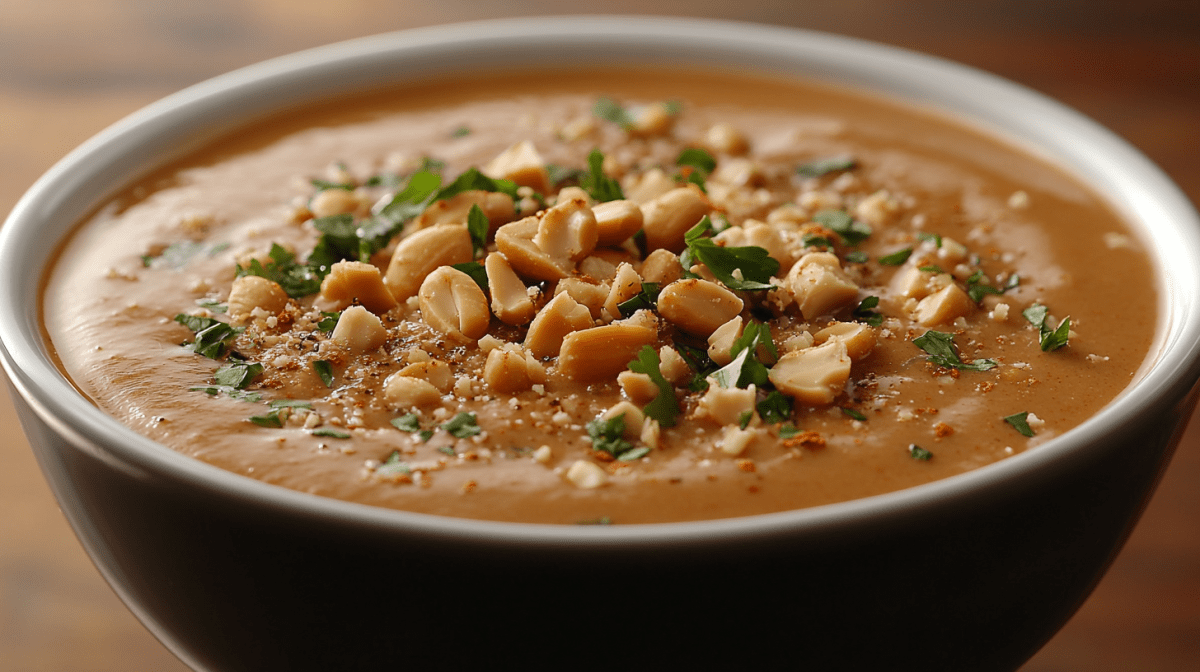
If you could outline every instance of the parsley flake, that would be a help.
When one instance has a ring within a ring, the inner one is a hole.
[[[768,368],[756,357],[760,346],[772,360],[778,356],[768,324],[751,321],[744,327],[743,332],[734,342],[730,354],[733,359],[729,364],[710,375],[721,388],[746,388],[752,384],[759,388],[763,387],[768,381]]]
[[[910,455],[913,459],[924,461],[930,460],[933,456],[931,452],[915,444],[910,444],[908,448]]]
[[[787,422],[792,417],[793,409],[792,399],[777,390],[773,390],[762,400],[757,403],[756,410],[765,423],[780,423]]]
[[[1068,344],[1070,327],[1070,317],[1064,318],[1057,328],[1053,329],[1048,325],[1049,315],[1047,306],[1039,304],[1034,304],[1021,313],[1025,318],[1039,330],[1041,350],[1047,352],[1055,350]]]
[[[658,396],[643,408],[646,415],[657,421],[661,427],[673,427],[680,410],[675,394],[673,385],[665,379],[660,370],[660,358],[653,347],[646,345],[638,352],[636,359],[629,362],[628,367],[632,371],[647,375],[659,389]]]
[[[261,363],[237,362],[223,365],[214,374],[214,379],[219,386],[228,386],[239,390],[244,389],[259,375],[263,372],[264,368]]]
[[[587,160],[588,170],[579,176],[579,185],[598,202],[605,202],[624,199],[624,194],[617,180],[604,174],[603,169],[604,155],[596,148],[589,155]]]
[[[391,420],[391,424],[399,430],[407,432],[416,432],[420,430],[420,420],[418,415],[414,413],[410,413]]]
[[[451,267],[462,272],[467,274],[480,288],[484,293],[486,297],[489,293],[489,287],[488,278],[485,266],[481,263],[477,261],[452,264]]]
[[[440,428],[455,437],[465,439],[479,434],[483,431],[477,424],[477,419],[475,414],[470,412],[460,412],[450,420],[440,426]]]
[[[880,327],[883,321],[883,315],[874,309],[878,306],[880,299],[876,296],[868,296],[863,299],[855,308],[852,312],[852,317],[862,321],[873,327]]]
[[[1029,412],[1021,412],[1003,418],[1003,420],[1009,424],[1021,434],[1026,437],[1033,437],[1035,434],[1031,427],[1029,426],[1028,421]]]
[[[771,257],[766,249],[755,246],[719,246],[710,238],[703,235],[713,230],[711,220],[706,216],[685,234],[686,249],[681,260],[684,269],[690,268],[694,260],[705,265],[717,279],[731,289],[745,291],[758,291],[774,289],[769,279],[779,271],[779,262]],[[735,275],[736,270],[741,276]]]
[[[927,360],[941,367],[977,371],[986,371],[998,366],[996,360],[986,359],[977,359],[968,363],[961,360],[955,348],[952,334],[930,330],[921,336],[913,340],[914,344],[929,354]]]
[[[841,407],[840,410],[847,416],[854,420],[862,422],[867,420],[866,416],[860,412],[854,409],[846,407]]]
[[[186,349],[212,359],[219,359],[224,355],[233,339],[243,332],[244,328],[232,326],[226,323],[214,319],[183,314],[175,315],[174,321],[179,323],[195,332],[195,338],[193,342],[183,344]]]
[[[587,423],[585,428],[591,440],[593,449],[606,452],[618,458],[624,453],[633,449],[633,445],[623,438],[625,427],[625,414],[621,414],[615,417],[607,419],[598,418]]]
[[[517,185],[510,180],[489,178],[476,168],[472,167],[462,173],[450,184],[438,191],[433,197],[433,201],[445,200],[467,191],[482,191],[502,193],[506,194],[515,200],[519,200],[517,196]]]
[[[324,360],[314,360],[311,364],[312,368],[317,374],[322,382],[327,388],[331,388],[334,380],[333,368],[331,362]]]
[[[490,222],[478,204],[473,204],[468,212],[467,223],[467,228],[471,239],[475,257],[478,258],[487,247],[487,240],[490,226]]]
[[[847,156],[839,156],[819,159],[802,164],[796,168],[796,172],[800,175],[807,177],[820,177],[835,172],[850,170],[856,167],[857,163],[854,158]]]
[[[641,285],[641,291],[633,297],[625,301],[618,304],[618,310],[622,317],[630,317],[638,310],[652,310],[656,309],[660,286],[656,283],[644,282]]]
[[[351,438],[351,434],[342,430],[339,430],[331,428],[316,428],[311,431],[312,436],[318,436],[342,439],[347,439]]]
[[[865,241],[873,232],[872,228],[865,223],[855,219],[848,213],[842,210],[823,210],[814,214],[812,219],[823,226],[835,232],[849,245],[858,245]]]
[[[909,258],[913,252],[912,248],[905,248],[881,257],[878,260],[880,264],[896,266],[905,263]]]

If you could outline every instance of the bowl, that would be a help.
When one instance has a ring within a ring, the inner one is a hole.
[[[269,61],[201,83],[147,107],[97,135],[58,163],[23,196],[0,233],[0,350],[25,432],[66,517],[103,576],[144,625],[184,662],[198,670],[457,668],[508,661],[530,668],[775,667],[1013,670],[1031,656],[1079,607],[1117,553],[1147,502],[1194,407],[1200,363],[1200,222],[1190,204],[1157,168],[1123,141],[1080,115],[1030,90],[960,65],[880,45],[801,30],[683,19],[574,17],[493,21],[421,29],[350,41]],[[884,495],[792,512],[704,522],[619,526],[558,526],[472,521],[375,508],[282,489],[195,461],[134,433],[92,405],[59,370],[43,335],[38,297],[45,268],[74,224],[110,196],[147,173],[257,118],[320,100],[499,63],[518,68],[552,59],[559,63],[709,64],[838,83],[938,109],[1046,157],[1106,196],[1146,243],[1158,272],[1160,323],[1150,362],[1137,382],[1087,422],[1038,448],[963,475]]]

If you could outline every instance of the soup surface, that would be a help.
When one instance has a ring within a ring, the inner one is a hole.
[[[442,82],[314,107],[247,128],[142,181],[98,210],[68,242],[47,281],[43,304],[47,332],[65,371],[95,403],[137,431],[198,460],[288,488],[375,505],[459,517],[554,523],[631,523],[710,519],[786,510],[879,494],[958,474],[1028,450],[1085,420],[1128,386],[1146,357],[1157,321],[1152,269],[1139,241],[1098,196],[1058,170],[989,136],[931,114],[834,88],[719,73],[596,71],[493,76]]]

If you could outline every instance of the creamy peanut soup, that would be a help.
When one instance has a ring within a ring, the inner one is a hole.
[[[194,458],[286,488],[380,506],[459,517],[554,523],[636,523],[720,518],[795,509],[889,492],[965,472],[1034,448],[1088,418],[1129,385],[1146,358],[1156,324],[1156,289],[1142,244],[1096,193],[1029,154],[939,116],[834,88],[728,74],[630,71],[538,72],[447,81],[332,103],[249,127],[146,179],[98,210],[66,245],[44,291],[45,326],[66,373],[96,404],[139,432]]]

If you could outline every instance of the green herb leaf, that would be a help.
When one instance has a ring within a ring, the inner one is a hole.
[[[633,125],[634,120],[631,114],[624,108],[611,98],[601,97],[594,104],[592,109],[593,115],[603,120],[617,124],[626,130]]]
[[[641,458],[649,454],[651,449],[646,446],[639,446],[623,452],[617,457],[617,460],[625,462],[633,461]]]
[[[854,219],[849,213],[841,210],[823,210],[813,214],[813,220],[838,234],[849,245],[859,245],[869,237],[873,232],[872,228],[865,223]]]
[[[776,390],[771,390],[763,400],[757,403],[756,408],[763,421],[767,423],[783,423],[791,419],[793,411],[793,404],[792,399]]]
[[[327,312],[321,311],[322,318],[317,322],[317,327],[319,331],[327,335],[332,333],[340,319],[341,313],[339,312]]]
[[[239,390],[245,388],[259,375],[263,372],[264,368],[262,364],[256,363],[239,362],[225,364],[214,373],[214,379],[218,385],[232,387]]]
[[[596,419],[589,422],[585,427],[592,444],[592,449],[606,452],[617,457],[633,448],[632,444],[623,438],[625,427],[625,414],[608,419]]]
[[[913,252],[912,248],[904,248],[879,258],[878,260],[880,264],[893,266],[900,265],[906,262]]]
[[[1021,434],[1027,437],[1033,437],[1035,434],[1029,425],[1027,419],[1030,412],[1022,412],[1002,418]]]
[[[603,171],[604,155],[598,149],[591,151],[588,157],[588,171],[582,174],[579,180],[579,185],[586,191],[598,202],[605,202],[624,199],[624,194],[618,182],[613,178],[606,176]]]
[[[489,178],[476,168],[472,167],[458,176],[451,184],[443,188],[434,195],[433,201],[445,200],[467,191],[482,191],[503,193],[517,200],[517,185],[510,180]]]
[[[762,345],[771,358],[777,357],[777,351],[771,337],[768,325],[752,321],[744,327],[742,335],[735,339],[730,354],[733,359],[729,364],[713,373],[711,377],[723,388],[747,388],[752,383],[761,389],[768,381],[768,369],[757,357],[757,350]]]
[[[803,247],[835,248],[835,242],[829,238],[811,232],[803,234],[802,239]]]
[[[342,439],[347,439],[351,438],[351,434],[345,431],[332,428],[322,428],[313,429],[311,432],[312,435],[326,437]]]
[[[797,167],[796,172],[801,175],[807,177],[820,177],[833,172],[849,170],[855,168],[857,164],[854,158],[846,156],[819,159],[805,163]]]
[[[246,269],[237,264],[236,276],[240,278],[249,275],[259,276],[276,282],[293,299],[317,293],[320,288],[322,276],[313,271],[309,266],[297,263],[293,254],[277,244],[273,244],[269,253],[269,261],[264,265],[257,259],[253,259]]]
[[[313,369],[327,388],[331,388],[334,380],[333,367],[331,362],[324,360],[314,360],[311,364]]]
[[[643,282],[641,285],[641,291],[633,297],[625,301],[618,304],[618,309],[622,317],[630,317],[638,310],[655,310],[657,306],[657,299],[660,291],[657,283]]]
[[[310,401],[289,399],[277,399],[269,402],[269,406],[273,408],[300,408],[310,410],[312,410],[313,407]]]
[[[467,274],[480,288],[484,292],[485,296],[489,296],[489,285],[488,278],[485,266],[481,263],[477,261],[452,264],[451,267]]]
[[[673,427],[680,410],[673,386],[663,375],[660,370],[660,358],[653,347],[646,345],[638,353],[636,359],[629,362],[628,367],[631,371],[647,375],[659,389],[658,396],[643,408],[646,415],[657,421],[661,427]]]
[[[386,476],[396,474],[407,474],[411,473],[410,466],[401,459],[401,453],[397,450],[393,450],[383,462],[373,471],[377,474]]]
[[[1048,324],[1049,315],[1047,306],[1039,304],[1034,304],[1021,313],[1025,318],[1039,330],[1041,350],[1047,352],[1055,350],[1068,344],[1070,325],[1070,317],[1064,318],[1056,329],[1050,328]]]
[[[930,330],[923,335],[913,340],[913,343],[929,354],[928,361],[942,367],[976,371],[987,371],[997,366],[997,362],[990,359],[976,359],[969,363],[963,362],[960,358],[955,348],[952,334]]]
[[[879,327],[882,323],[883,319],[883,315],[873,309],[879,305],[879,297],[875,296],[868,296],[861,301],[852,312],[852,317],[862,321],[873,327]]]
[[[391,424],[399,430],[407,432],[416,432],[420,430],[420,420],[418,415],[414,413],[410,413],[391,420]]]
[[[266,414],[257,416],[251,416],[248,420],[254,424],[262,427],[273,428],[282,428],[288,412],[286,408],[275,408]]]
[[[319,191],[334,189],[339,189],[348,191],[352,191],[356,186],[350,182],[340,183],[317,178],[314,178],[310,180],[311,185]]]
[[[261,401],[261,394],[257,392],[242,390],[231,386],[221,385],[214,386],[204,386],[187,388],[191,391],[201,391],[211,396],[215,396],[221,394],[225,394],[233,399],[245,402],[254,403]]]
[[[232,340],[245,330],[239,327],[233,327],[226,323],[209,318],[180,314],[175,316],[174,320],[195,332],[195,341],[183,345],[186,349],[212,359],[219,359],[225,354]]]
[[[862,422],[867,420],[866,416],[857,410],[845,407],[841,407],[841,411],[846,415],[854,420]]]
[[[454,416],[451,420],[441,425],[440,428],[455,437],[465,439],[479,434],[483,431],[477,424],[476,414],[469,412],[460,412]]]
[[[451,137],[456,138],[464,137],[471,134],[471,129],[464,125],[458,127],[451,132]]]
[[[778,437],[785,440],[793,438],[802,433],[802,430],[790,423],[781,425],[778,432]]]
[[[227,306],[214,299],[205,298],[196,300],[196,305],[207,309],[215,313],[223,314],[227,313]]]
[[[916,238],[921,241],[930,241],[934,242],[936,248],[942,248],[943,239],[940,234],[927,232],[918,232]]]
[[[467,223],[467,227],[472,243],[475,257],[477,258],[487,249],[487,240],[490,226],[490,222],[478,204],[473,204],[468,214]]]
[[[914,459],[919,460],[926,461],[930,460],[933,456],[931,452],[915,444],[910,444],[909,447],[910,456]]]
[[[869,261],[869,255],[864,251],[857,250],[847,253],[844,257],[844,261],[851,263],[865,263]]]
[[[768,281],[779,271],[779,262],[772,258],[766,249],[755,246],[718,246],[711,238],[703,237],[704,233],[712,231],[712,223],[707,215],[702,220],[685,234],[686,252],[694,260],[704,264],[718,280],[731,289],[746,291],[760,291],[775,288]],[[734,276],[735,271],[740,274],[740,278]],[[688,268],[691,264],[684,264],[684,268]]]

